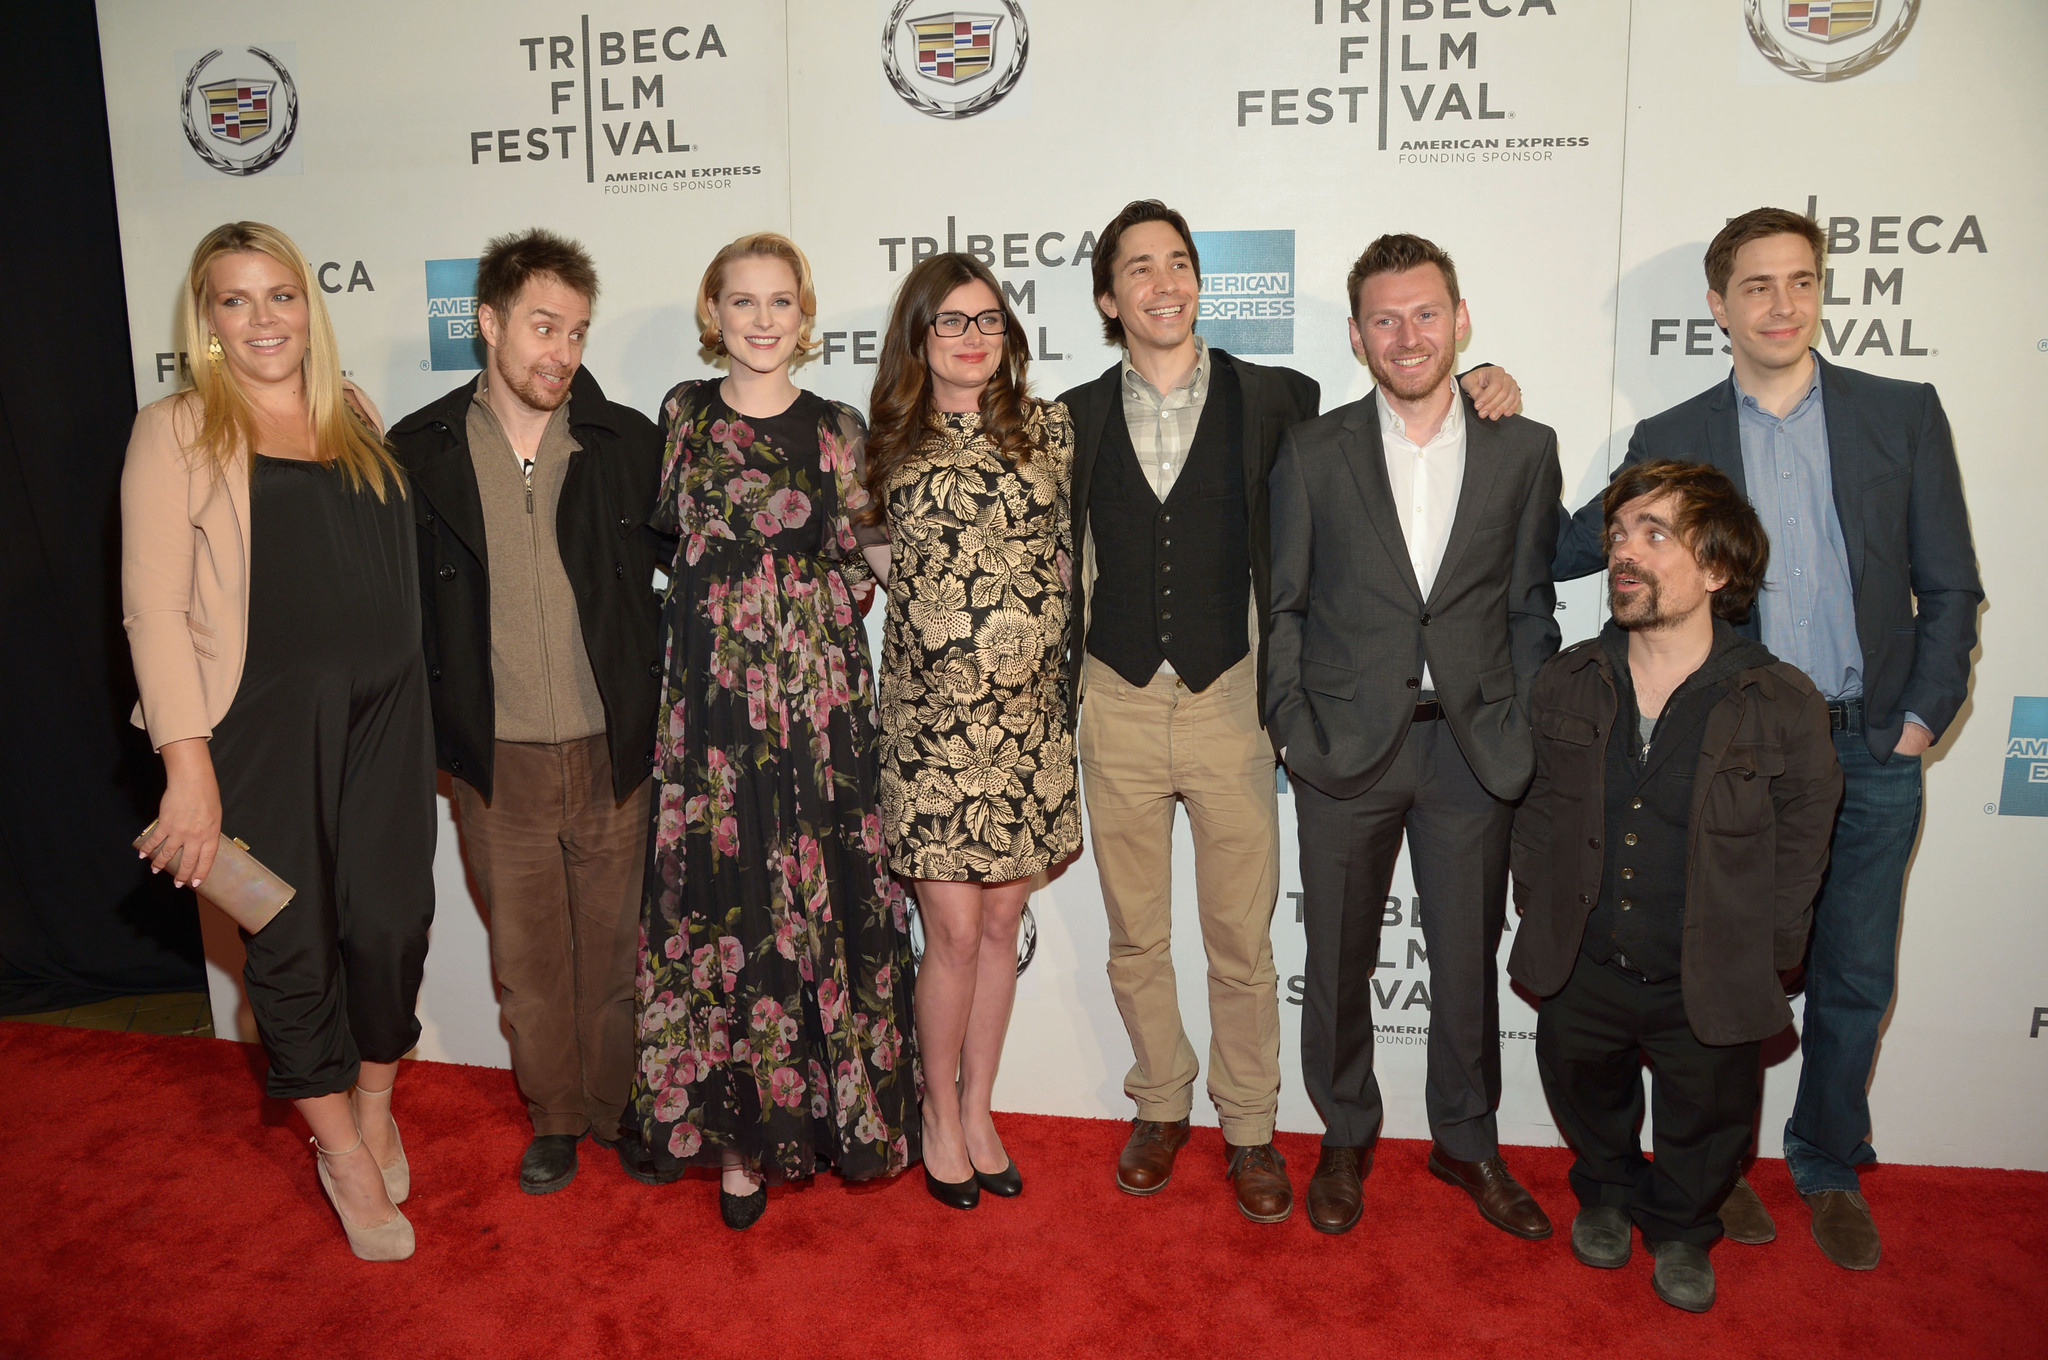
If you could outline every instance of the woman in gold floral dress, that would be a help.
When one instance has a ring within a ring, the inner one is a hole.
[[[1079,849],[1081,830],[1064,666],[1071,554],[1068,491],[1073,435],[1065,407],[1026,398],[1027,339],[987,269],[968,255],[944,253],[919,264],[905,280],[888,326],[873,396],[866,481],[892,542],[883,656],[880,794],[883,833],[894,872],[912,880],[926,941],[913,1008],[927,1080],[923,1117],[927,1187],[943,1203],[971,1209],[982,1190],[1014,1196],[1022,1185],[989,1116],[993,1083],[1015,992],[1017,929],[1033,876]]]

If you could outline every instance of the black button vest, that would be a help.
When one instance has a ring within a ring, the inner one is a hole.
[[[1164,503],[1158,499],[1138,462],[1121,407],[1107,420],[1090,491],[1088,519],[1094,547],[1096,577],[1089,605],[1086,650],[1134,685],[1145,686],[1165,660],[1192,691],[1202,691],[1247,654],[1251,569],[1243,466],[1241,399],[1236,373],[1228,363],[1213,363],[1208,394],[1187,459]]]

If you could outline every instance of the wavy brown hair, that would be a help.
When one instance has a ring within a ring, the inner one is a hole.
[[[1029,339],[993,274],[974,257],[961,253],[942,253],[926,259],[912,269],[897,292],[886,329],[871,399],[865,482],[871,502],[861,516],[866,523],[881,523],[886,514],[886,488],[894,473],[918,457],[927,439],[933,385],[926,357],[926,338],[947,297],[957,288],[977,280],[990,288],[1005,319],[1003,356],[978,400],[983,430],[1003,454],[1020,464],[1028,461],[1032,451],[1024,431]]]
[[[1603,496],[1603,518],[1610,558],[1614,524],[1624,506],[1641,498],[1672,494],[1677,500],[1674,529],[1702,570],[1723,575],[1727,583],[1709,597],[1712,614],[1735,623],[1745,619],[1766,578],[1771,546],[1756,512],[1726,473],[1710,465],[1666,460],[1652,460],[1626,466],[1617,473]]]

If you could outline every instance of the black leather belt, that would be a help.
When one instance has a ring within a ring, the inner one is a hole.
[[[1441,704],[1438,700],[1429,699],[1418,703],[1414,709],[1411,721],[1417,723],[1435,721],[1444,717]]]
[[[1860,697],[1828,702],[1831,732],[1861,732],[1865,725],[1865,715],[1864,700]]]

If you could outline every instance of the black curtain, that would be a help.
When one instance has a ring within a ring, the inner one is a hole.
[[[4,85],[18,108],[36,110],[34,130],[18,137],[4,174],[7,207],[0,209],[0,332],[14,341],[0,369],[0,772],[0,1015],[51,1009],[120,994],[199,989],[205,979],[193,899],[147,873],[127,844],[153,816],[162,788],[161,764],[127,716],[136,692],[120,621],[118,481],[136,403],[96,15],[82,0],[52,0],[15,11],[9,23]]]

